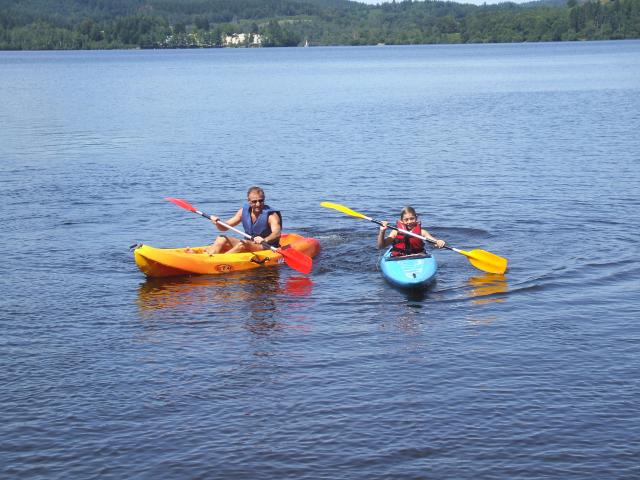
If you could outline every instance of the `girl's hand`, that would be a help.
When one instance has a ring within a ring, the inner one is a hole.
[[[383,232],[387,229],[388,223],[387,221],[381,221],[380,232]]]
[[[444,240],[438,239],[437,239],[435,243],[435,246],[439,249],[443,248],[445,246],[446,242]]]

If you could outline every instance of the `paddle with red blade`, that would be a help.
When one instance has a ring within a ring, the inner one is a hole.
[[[285,263],[290,267],[302,273],[307,274],[311,272],[313,264],[311,258],[303,253],[288,247],[281,247],[277,248],[266,242],[262,242],[262,246],[275,252],[283,256]],[[204,213],[193,206],[185,200],[171,197],[166,197],[165,199],[187,210],[202,216],[207,219],[211,220],[211,215]],[[218,224],[252,241],[252,237],[248,234],[231,226],[220,220],[216,220]]]

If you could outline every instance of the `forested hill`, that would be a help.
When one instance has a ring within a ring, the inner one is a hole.
[[[112,48],[180,48],[237,46],[349,45],[455,43],[522,42],[640,38],[640,0],[567,0],[546,0],[517,5],[513,3],[479,6],[450,2],[409,0],[372,5],[345,0],[0,0],[0,49],[89,49]]]

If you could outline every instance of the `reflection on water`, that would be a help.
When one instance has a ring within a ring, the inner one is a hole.
[[[473,303],[479,305],[494,302],[501,302],[505,300],[505,298],[496,295],[508,292],[509,288],[506,276],[499,274],[492,274],[488,273],[482,275],[469,278],[468,283],[471,287],[470,294],[471,297],[475,298]]]
[[[268,335],[274,331],[284,328],[279,319],[277,296],[280,291],[279,269],[274,269],[275,271],[267,273],[263,281],[256,279],[244,282],[242,291],[245,311],[249,314],[245,316],[245,325],[247,329],[254,334],[259,335]]]
[[[145,321],[167,317],[169,311],[171,321],[175,321],[185,313],[193,319],[193,315],[204,315],[210,318],[213,313],[244,318],[247,329],[256,334],[263,334],[283,327],[279,321],[279,304],[289,299],[309,296],[312,292],[313,282],[310,278],[291,276],[282,281],[280,277],[280,269],[267,269],[239,274],[191,276],[157,279],[148,279],[139,286],[137,302],[142,317]],[[290,309],[292,302],[287,302]]]
[[[215,288],[224,288],[227,280],[220,276],[187,276],[183,277],[176,277],[148,279],[139,285],[137,302],[142,314],[153,314],[154,311],[168,309],[178,309],[187,310],[192,306],[196,306],[209,302],[211,291]]]
[[[285,292],[290,295],[295,296],[307,296],[311,294],[313,286],[313,281],[309,277],[299,276],[292,276],[287,278],[285,285]]]
[[[420,312],[414,308],[412,308],[412,305],[407,304],[402,308],[397,317],[391,317],[380,323],[380,330],[388,330],[400,332],[413,336],[421,334],[422,330],[422,321],[423,317],[420,316]]]
[[[426,299],[429,293],[431,287],[430,285],[429,289],[419,289],[405,290],[404,292],[408,301],[407,305],[413,308],[421,309],[423,306],[422,302]]]

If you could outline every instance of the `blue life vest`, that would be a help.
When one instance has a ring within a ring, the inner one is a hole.
[[[268,221],[269,216],[274,213],[278,215],[281,227],[282,227],[282,217],[279,211],[271,209],[272,208],[265,204],[263,210],[254,223],[252,222],[251,213],[251,207],[249,204],[245,204],[242,209],[242,224],[245,232],[253,237],[260,236],[264,238],[270,235],[272,231]],[[279,245],[279,241],[273,243],[275,247]]]

